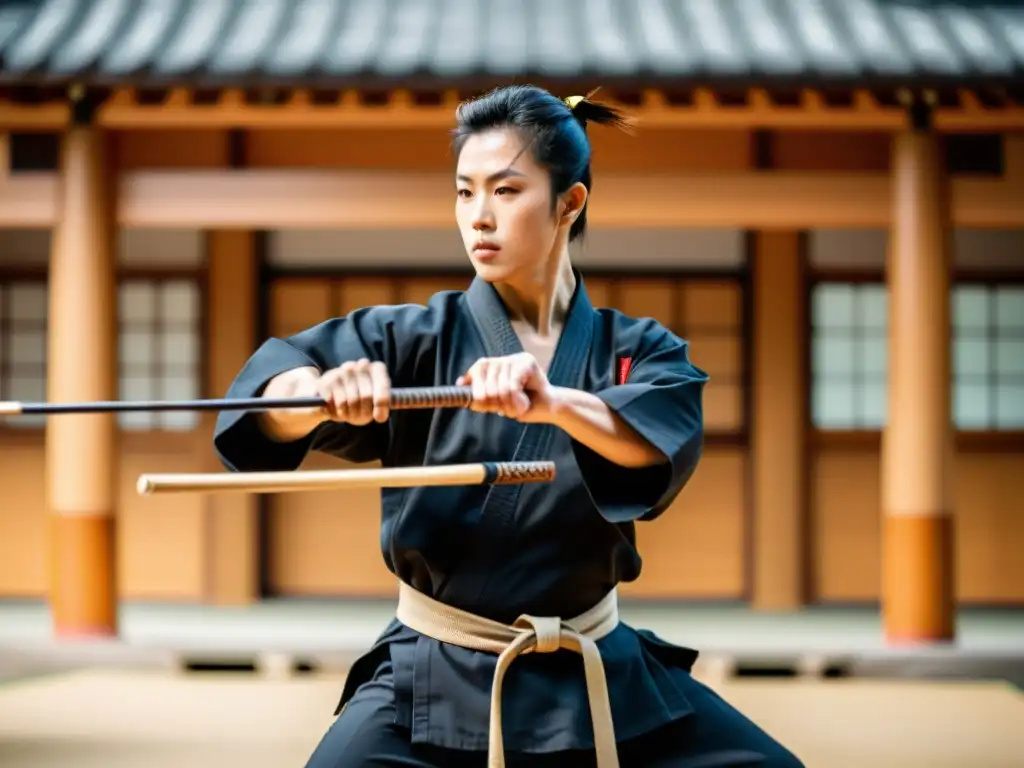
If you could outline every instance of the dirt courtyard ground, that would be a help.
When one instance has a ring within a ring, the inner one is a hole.
[[[270,767],[301,766],[331,720],[343,677],[324,675],[282,681],[227,674],[189,675],[174,672],[97,669],[51,675],[0,684],[0,765],[4,768],[177,768]],[[708,681],[725,697],[786,744],[811,768],[1006,768],[1024,766],[1024,694],[1001,683],[838,680],[790,680]]]

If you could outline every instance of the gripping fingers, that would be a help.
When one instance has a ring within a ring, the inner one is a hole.
[[[389,417],[389,408],[391,393],[390,377],[383,362],[373,362],[368,369],[371,381],[372,419],[379,423],[386,422]]]
[[[351,424],[360,424],[359,409],[359,392],[357,364],[353,362],[345,362],[340,369],[341,373],[340,382],[343,394],[344,404],[339,409],[344,421]]]
[[[497,400],[496,404],[501,414],[507,417],[513,418],[519,415],[520,411],[519,393],[517,389],[513,366],[506,362],[500,369],[497,375]]]
[[[356,394],[353,423],[366,424],[372,420],[374,407],[373,396],[373,382],[371,376],[371,362],[365,358],[356,362],[354,379]]]
[[[342,369],[334,369],[327,372],[322,376],[317,385],[318,393],[325,400],[324,410],[331,419],[337,421],[346,421],[348,416],[348,399],[345,388],[344,379],[344,373]]]
[[[523,391],[522,376],[518,373],[518,369],[513,360],[506,358],[482,359],[475,364],[459,382],[463,384],[470,383],[473,395],[473,410],[481,412],[497,413],[509,418],[516,418],[529,409],[530,401]]]
[[[386,370],[374,372],[376,364],[364,359],[357,362],[345,362],[338,368],[325,373],[318,384],[318,392],[325,401],[324,409],[333,420],[358,425],[365,425],[375,418],[375,403],[380,397],[377,391],[381,380],[387,382]],[[390,396],[389,389],[385,386],[385,402]]]
[[[487,378],[490,366],[488,359],[481,359],[468,370],[467,377],[472,391],[473,400],[472,409],[477,411],[484,412],[490,411],[487,393]]]
[[[515,358],[510,358],[503,364],[498,380],[498,392],[500,413],[509,418],[518,418],[528,411],[531,405],[530,397],[525,393],[524,388],[530,377],[530,368]]]

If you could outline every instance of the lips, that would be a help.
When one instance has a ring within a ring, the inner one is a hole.
[[[473,255],[476,260],[483,262],[487,262],[496,258],[501,247],[494,243],[483,241],[475,244],[473,248]]]

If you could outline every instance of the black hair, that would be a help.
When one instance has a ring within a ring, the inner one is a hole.
[[[586,130],[588,122],[627,128],[630,122],[620,111],[610,106],[591,101],[588,97],[577,97],[568,101],[558,98],[542,88],[530,85],[512,85],[497,88],[479,97],[462,103],[456,111],[457,126],[453,132],[453,155],[457,158],[466,140],[471,136],[487,130],[506,127],[512,128],[523,134],[525,147],[530,149],[536,162],[550,171],[553,207],[557,197],[579,181],[590,191],[592,184],[591,163],[591,149]],[[586,228],[586,203],[570,229],[570,242],[583,235]]]

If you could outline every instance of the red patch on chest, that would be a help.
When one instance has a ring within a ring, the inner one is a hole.
[[[618,362],[617,381],[618,386],[626,383],[631,372],[632,358],[627,357],[625,358],[619,358]]]

